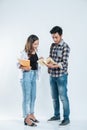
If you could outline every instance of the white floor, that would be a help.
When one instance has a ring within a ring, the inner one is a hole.
[[[87,121],[71,121],[71,123],[69,125],[65,126],[59,126],[59,123],[61,122],[55,121],[56,122],[52,121],[54,122],[49,122],[42,120],[41,119],[40,124],[39,122],[37,127],[34,127],[26,126],[23,124],[23,120],[0,120],[0,130],[30,130],[28,129],[33,130],[87,130]]]

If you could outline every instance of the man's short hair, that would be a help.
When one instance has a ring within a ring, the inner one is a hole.
[[[61,36],[63,32],[62,28],[58,26],[54,26],[50,31],[51,34],[53,34],[57,33]]]

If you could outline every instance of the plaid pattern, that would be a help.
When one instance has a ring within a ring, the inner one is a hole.
[[[53,43],[50,48],[50,55],[49,55],[53,60],[59,64],[61,64],[62,68],[53,68],[55,69],[51,68],[48,68],[48,73],[53,77],[58,77],[63,75],[64,74],[68,74],[68,60],[70,49],[67,43],[66,43],[62,40],[59,44]]]

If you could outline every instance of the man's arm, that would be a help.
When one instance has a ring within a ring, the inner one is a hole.
[[[62,60],[64,61],[60,62],[60,63],[62,67],[63,68],[67,68],[68,64],[68,60],[70,51],[70,49],[68,45],[66,45],[63,50],[63,55]]]
[[[68,63],[68,61],[70,50],[69,46],[68,45],[64,47],[63,52],[62,58],[62,62],[61,62],[56,65],[51,64],[47,64],[47,67],[50,68],[63,68],[67,67]]]
[[[46,67],[51,68],[60,68],[60,65],[57,64],[55,65],[51,63],[50,63],[46,65],[48,66]]]

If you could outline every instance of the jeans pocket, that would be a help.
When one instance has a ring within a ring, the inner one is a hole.
[[[59,83],[60,85],[67,84],[67,75],[62,75],[64,76],[59,77]]]

